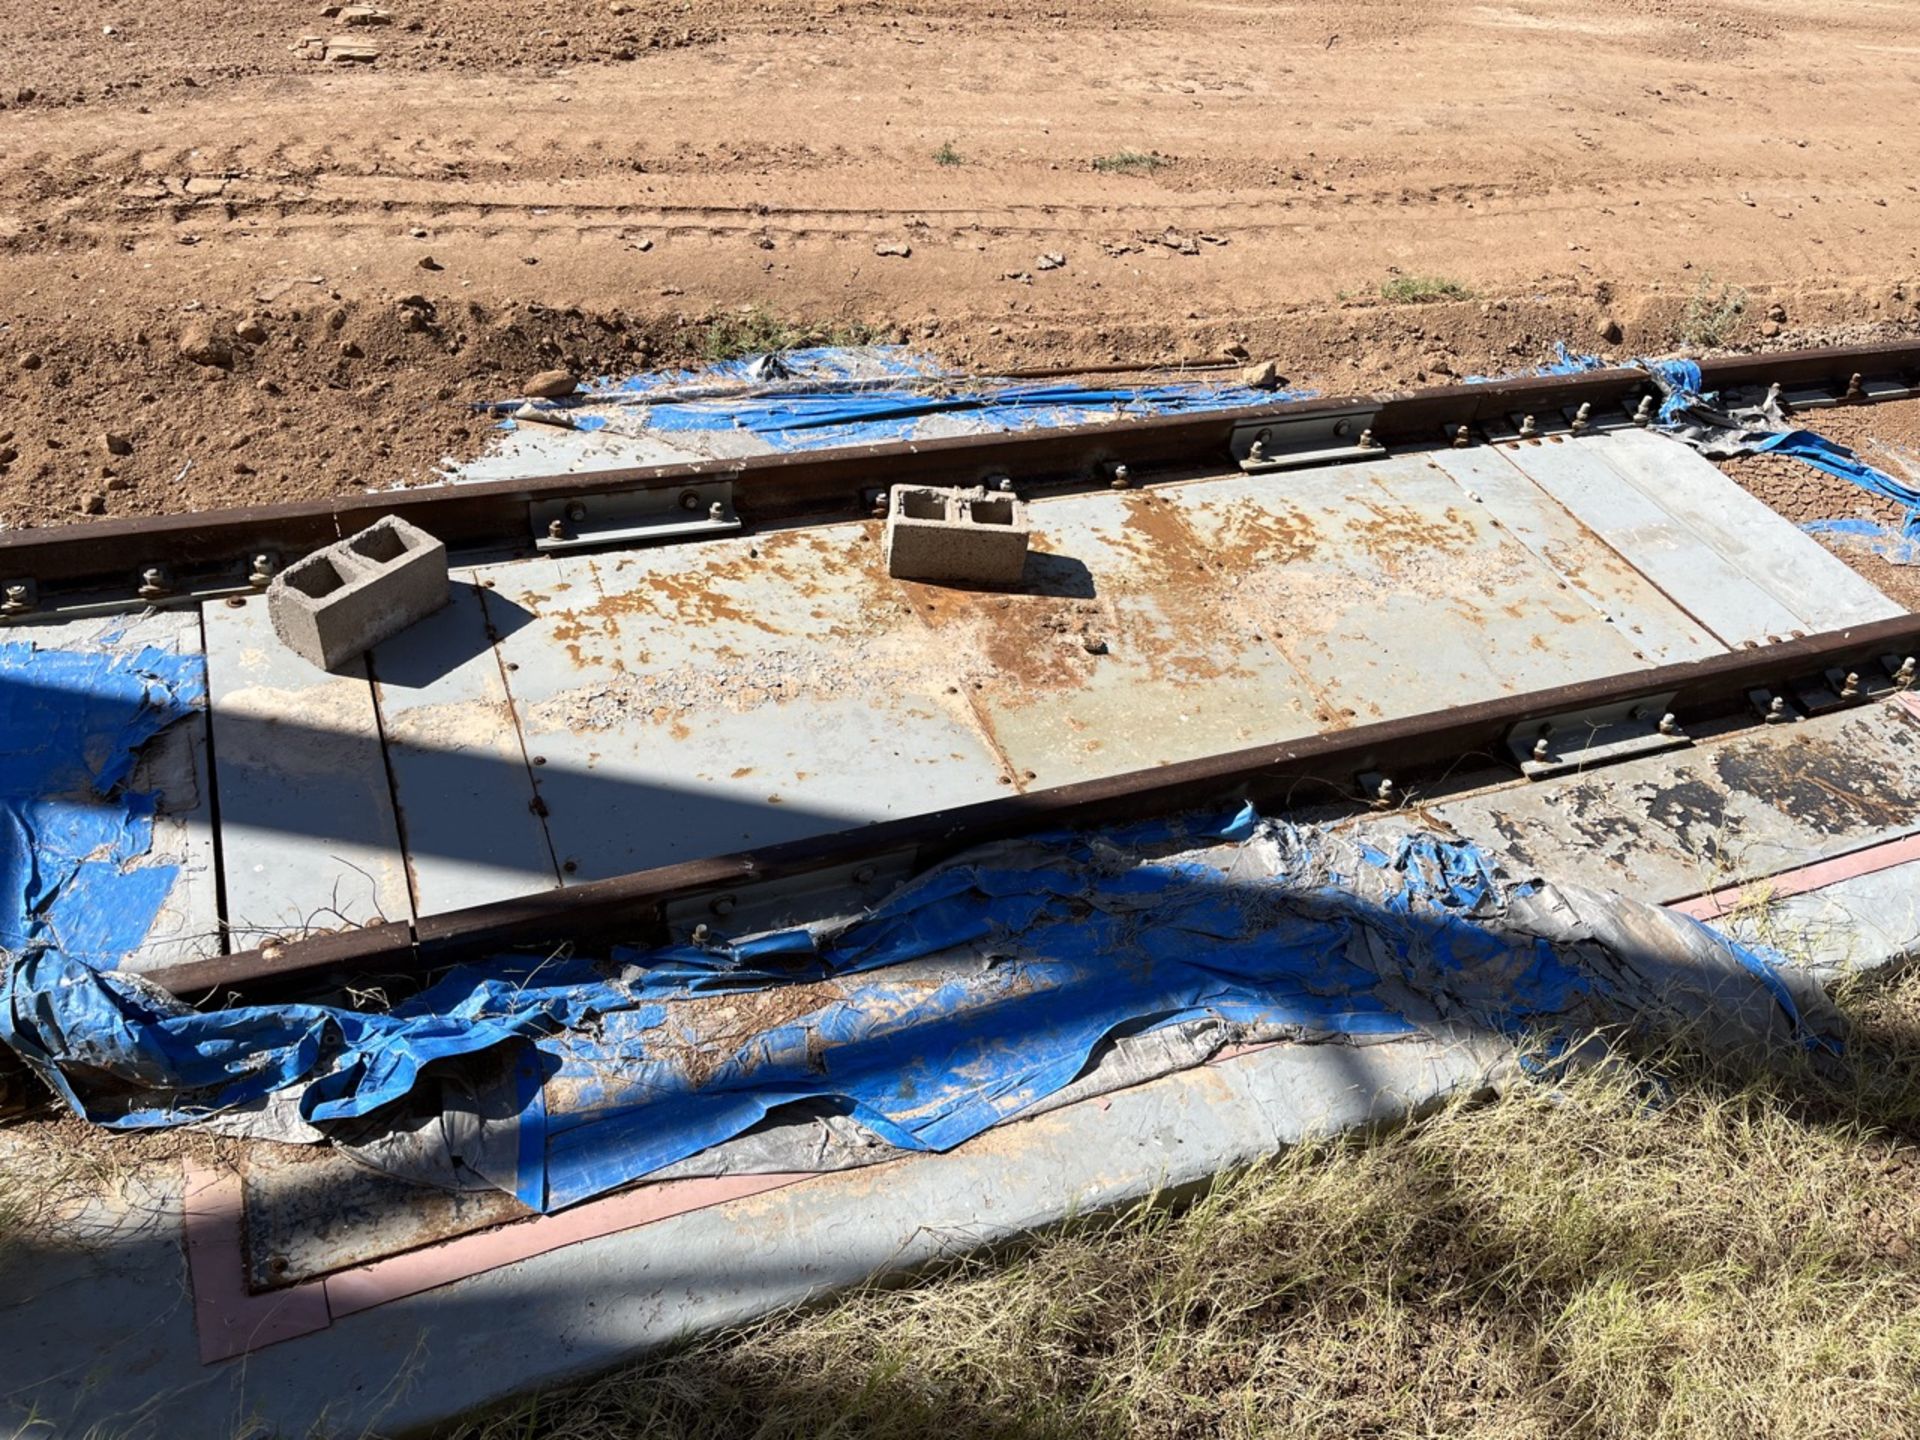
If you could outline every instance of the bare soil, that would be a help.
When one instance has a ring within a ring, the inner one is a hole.
[[[1912,331],[1920,292],[1920,200],[1903,125],[1920,73],[1920,50],[1906,9],[1854,0],[1586,0],[1302,0],[1282,7],[1194,0],[1062,0],[1037,12],[980,1],[692,0],[664,7],[621,0],[391,0],[390,24],[347,28],[311,0],[83,0],[57,7],[4,0],[0,101],[0,523],[16,526],[313,496],[414,481],[485,438],[469,407],[557,364],[590,371],[689,358],[714,318],[750,305],[811,324],[860,322],[983,370],[1274,356],[1293,383],[1339,393],[1537,364],[1558,340],[1618,355],[1695,345],[1772,346]],[[1443,280],[1472,298],[1388,305],[1381,285]],[[308,35],[372,42],[370,64],[306,59]],[[1747,302],[1714,318],[1729,285]]]

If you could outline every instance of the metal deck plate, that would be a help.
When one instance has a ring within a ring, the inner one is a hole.
[[[264,598],[236,597],[241,603],[213,602],[203,609],[219,811],[219,841],[229,927],[235,946],[411,916],[410,897],[374,703],[363,660],[330,675],[292,653],[273,635]]]

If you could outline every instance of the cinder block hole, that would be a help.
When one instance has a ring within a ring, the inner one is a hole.
[[[338,590],[348,583],[332,562],[322,557],[316,557],[310,561],[285,573],[285,580],[288,586],[311,598],[321,598]]]
[[[407,552],[407,545],[397,530],[389,526],[383,526],[368,531],[351,539],[349,545],[354,552],[377,563],[385,563],[398,559]]]
[[[900,513],[906,518],[919,520],[940,521],[946,519],[945,498],[931,491],[906,491],[899,496]]]
[[[1013,501],[1005,498],[989,498],[972,502],[969,512],[976,523],[992,525],[1012,525],[1014,518]]]

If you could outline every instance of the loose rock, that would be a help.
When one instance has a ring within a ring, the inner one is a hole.
[[[563,370],[554,370],[537,374],[530,378],[523,387],[523,394],[528,398],[549,399],[564,398],[575,393],[578,388],[578,378],[570,372]]]
[[[234,362],[232,348],[224,338],[215,334],[210,324],[204,320],[195,320],[182,331],[179,343],[181,357],[194,364],[209,368],[230,369]]]
[[[1618,321],[1610,316],[1603,316],[1596,324],[1596,332],[1601,340],[1609,344],[1617,344],[1622,341],[1624,332]]]
[[[1277,362],[1270,360],[1246,367],[1242,372],[1241,379],[1242,384],[1250,388],[1261,389],[1277,389],[1284,381],[1278,369]]]
[[[906,258],[911,255],[911,246],[904,242],[880,242],[874,246],[874,254],[881,257]]]
[[[127,456],[132,454],[134,449],[133,442],[128,437],[112,432],[104,432],[101,438],[104,449],[108,454],[116,456]]]

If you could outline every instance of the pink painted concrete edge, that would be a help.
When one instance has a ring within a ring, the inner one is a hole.
[[[1823,889],[1841,881],[1920,861],[1920,834],[1914,834],[1778,873],[1772,876],[1671,903],[1668,907],[1703,921],[1719,918],[1735,910],[1749,890],[1771,898],[1783,898]]]

